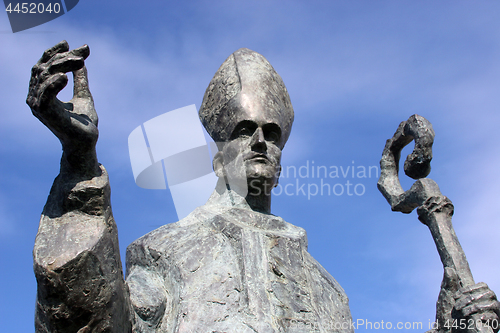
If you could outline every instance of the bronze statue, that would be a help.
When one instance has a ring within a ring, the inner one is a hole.
[[[219,148],[213,162],[214,171],[219,178],[216,188],[208,201],[179,222],[163,226],[138,239],[127,248],[127,268],[124,282],[118,246],[117,231],[110,207],[110,189],[106,170],[98,163],[95,148],[98,136],[97,116],[89,89],[84,61],[90,53],[86,45],[72,51],[64,40],[45,52],[33,69],[27,102],[35,116],[60,139],[63,149],[60,173],[55,181],[43,212],[34,250],[34,267],[38,285],[36,320],[36,332],[353,332],[347,297],[338,283],[308,252],[305,231],[270,213],[271,191],[279,179],[281,154],[292,128],[293,110],[288,93],[281,78],[263,56],[246,48],[236,51],[222,64],[207,88],[199,114],[203,124]],[[499,306],[494,293],[483,283],[456,290],[456,272],[447,269],[438,306],[438,317],[486,320],[498,320]],[[74,98],[66,104],[55,97],[67,85],[67,72],[74,72]],[[452,291],[457,293],[456,298],[449,296]]]

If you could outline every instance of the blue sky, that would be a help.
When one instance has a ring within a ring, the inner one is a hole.
[[[500,146],[497,136],[500,119],[500,1],[310,1],[196,1],[181,3],[172,1],[130,2],[82,0],[72,11],[52,22],[12,35],[6,14],[0,14],[0,111],[1,165],[0,180],[0,325],[4,332],[33,332],[36,284],[32,268],[32,249],[41,212],[53,180],[58,173],[61,150],[58,140],[33,116],[25,102],[31,68],[45,49],[66,38],[72,48],[88,43],[92,52],[86,63],[99,119],[98,157],[110,174],[113,212],[118,225],[122,257],[128,243],[161,225],[177,221],[169,191],[141,189],[135,185],[128,155],[127,137],[134,128],[157,115],[194,103],[199,108],[206,87],[222,62],[239,47],[247,47],[264,55],[282,77],[290,93],[295,112],[293,131],[283,153],[283,166],[343,166],[377,166],[386,140],[392,136],[400,122],[416,112],[430,120],[436,132],[431,177],[455,205],[454,225],[476,280],[486,282],[493,290],[500,294],[499,222]],[[301,194],[276,196],[273,200],[273,213],[308,231],[310,253],[339,281],[348,295],[353,318],[376,322],[422,322],[424,332],[435,315],[435,304],[442,276],[442,266],[428,229],[417,220],[416,212],[409,215],[394,213],[376,188],[377,176],[362,178],[351,176],[323,179],[332,186],[349,182],[365,189],[363,195],[319,195],[309,198]],[[71,99],[69,86],[60,96],[63,100]],[[300,179],[308,184],[320,184],[320,179]],[[410,188],[412,180],[402,179],[403,187]],[[287,177],[282,183],[297,181]]]

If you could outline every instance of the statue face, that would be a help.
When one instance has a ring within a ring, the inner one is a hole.
[[[249,186],[248,193],[252,194],[251,187],[261,187],[264,185],[267,187],[266,192],[270,191],[277,183],[281,166],[282,133],[277,116],[279,115],[276,111],[263,109],[258,100],[246,94],[241,94],[234,108],[235,121],[233,130],[229,140],[223,144],[221,151],[222,159],[225,172],[228,177],[233,180],[244,180],[245,186]]]

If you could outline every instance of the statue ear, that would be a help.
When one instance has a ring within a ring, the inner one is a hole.
[[[215,155],[213,159],[213,169],[217,177],[222,178],[224,175],[224,171],[223,156],[221,151],[218,151]]]

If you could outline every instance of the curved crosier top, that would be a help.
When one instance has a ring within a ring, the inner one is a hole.
[[[294,113],[288,92],[280,76],[263,56],[256,52],[242,47],[228,57],[216,72],[205,93],[199,113],[200,119],[204,126],[215,142],[224,142],[229,139],[235,127],[240,121],[245,120],[250,116],[265,117],[267,121],[277,123],[281,129],[281,139],[280,146],[283,147],[289,137],[294,117]]]

